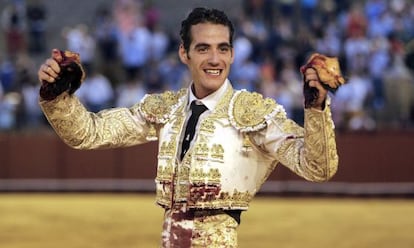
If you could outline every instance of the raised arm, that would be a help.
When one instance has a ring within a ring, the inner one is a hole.
[[[81,103],[73,93],[79,88],[85,76],[77,54],[67,52],[63,52],[56,49],[52,51],[52,56],[45,61],[40,67],[38,73],[38,78],[41,83],[40,92],[40,105],[50,124],[65,143],[74,148],[79,149],[86,149],[109,148],[134,145],[147,142],[146,137],[149,127],[138,111],[138,104],[129,109],[125,108],[117,108],[105,110],[98,113],[89,112]]]
[[[306,65],[300,69],[303,74],[305,105],[304,116],[304,127],[301,127],[286,117],[284,113],[278,115],[268,123],[268,128],[258,134],[256,139],[258,143],[263,145],[264,150],[276,159],[301,177],[311,181],[327,181],[336,173],[338,166],[338,157],[337,153],[334,126],[331,115],[329,98],[327,96],[329,90],[333,91],[342,84],[344,80],[340,73],[338,61],[318,54],[314,54],[310,59]]]

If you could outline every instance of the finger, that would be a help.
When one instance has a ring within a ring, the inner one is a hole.
[[[58,75],[52,68],[45,63],[46,64],[42,64],[38,72],[38,77],[40,82],[46,81],[50,83],[54,82],[56,78]]]
[[[61,70],[59,65],[57,61],[51,58],[47,59],[45,64],[52,69],[48,69],[49,71],[47,72],[51,73],[52,73],[52,72],[56,74],[56,75],[60,73],[60,69]],[[53,71],[50,71],[51,70]]]
[[[39,70],[38,73],[38,78],[40,82],[45,82],[45,81],[49,83],[53,83],[55,82],[55,78],[49,75],[49,74],[42,70]]]
[[[54,69],[53,70],[51,66],[46,66],[45,72],[50,76],[54,78],[57,78],[58,77],[58,73],[56,73]]]
[[[304,72],[305,82],[313,81],[314,80],[318,81],[319,79],[318,75],[315,69],[311,68],[307,68],[309,69],[306,69],[305,74]]]

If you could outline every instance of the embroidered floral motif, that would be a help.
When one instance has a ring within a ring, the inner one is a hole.
[[[211,185],[215,185],[220,184],[220,181],[221,175],[218,169],[211,168],[208,172],[206,172],[201,168],[196,168],[191,170],[190,179],[191,177],[191,183],[195,185],[204,184]]]
[[[206,160],[208,159],[209,151],[208,145],[205,143],[197,143],[194,148],[194,152],[193,152],[196,159],[201,160]]]
[[[159,150],[158,157],[159,158],[171,158],[174,156],[176,149],[176,142],[175,142],[177,135],[172,135],[170,140],[168,141],[162,141],[162,143]]]
[[[223,161],[224,159],[224,149],[222,145],[220,144],[213,144],[211,150],[211,158],[216,161]]]
[[[140,113],[149,121],[153,123],[160,124],[165,124],[170,117],[172,113],[174,113],[181,104],[184,99],[182,96],[186,94],[187,89],[182,89],[177,92],[169,91],[159,94],[149,94],[145,95],[141,102],[139,109]]]
[[[140,135],[137,135],[137,127],[136,120],[132,117],[136,112],[136,106],[129,109],[125,108],[119,108],[104,110],[97,113],[92,113],[88,112],[75,95],[70,95],[63,93],[54,100],[48,101],[41,101],[40,105],[50,123],[65,143],[74,148],[79,149],[110,148],[124,146],[130,146],[139,143]]]
[[[286,140],[277,151],[279,158],[285,158],[280,160],[281,163],[287,166],[293,171],[310,181],[325,181],[332,177],[336,172],[338,163],[338,158],[335,139],[334,125],[332,121],[328,97],[326,106],[323,112],[310,109],[305,109],[305,128],[303,129],[289,119],[283,118],[276,118],[277,124],[281,127],[283,132],[293,134],[298,138],[303,138],[302,143],[295,139]],[[301,150],[305,156],[301,158],[299,150]]]
[[[231,101],[228,114],[231,124],[238,130],[242,132],[246,132],[257,131],[266,127],[266,122],[277,114],[284,111],[283,107],[277,104],[273,99],[267,98],[263,99],[262,95],[254,92],[253,93],[242,90],[235,93]]]
[[[203,120],[200,125],[200,132],[205,132],[209,134],[210,134],[214,133],[215,129],[214,121],[212,119],[206,118],[208,119]]]

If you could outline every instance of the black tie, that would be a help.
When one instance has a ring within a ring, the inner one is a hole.
[[[195,132],[196,125],[198,121],[199,117],[203,112],[207,110],[206,106],[202,104],[196,104],[196,101],[193,101],[190,107],[192,111],[192,113],[188,121],[185,131],[184,139],[183,139],[181,152],[180,159],[181,161],[188,150],[191,142],[194,136]]]

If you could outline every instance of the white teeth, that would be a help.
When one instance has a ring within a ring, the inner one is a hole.
[[[205,69],[206,73],[214,75],[219,75],[220,74],[220,70],[215,70],[209,69],[211,70],[206,70]]]

